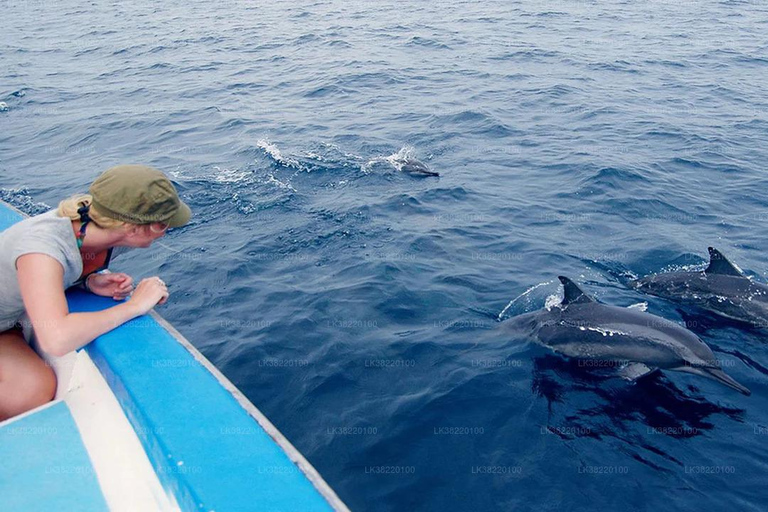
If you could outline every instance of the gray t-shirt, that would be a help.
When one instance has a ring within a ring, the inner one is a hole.
[[[70,218],[58,217],[56,210],[52,210],[45,213],[25,219],[0,232],[0,332],[12,328],[21,318],[25,310],[19,287],[15,262],[20,256],[31,253],[42,253],[54,258],[62,265],[64,272],[62,285],[65,289],[78,282],[83,270],[83,264]]]

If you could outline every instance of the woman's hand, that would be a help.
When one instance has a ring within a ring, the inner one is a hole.
[[[133,290],[133,279],[128,275],[124,273],[96,273],[90,275],[87,279],[87,288],[93,293],[100,296],[111,297],[115,300],[123,300],[128,297]]]
[[[166,285],[159,277],[156,276],[144,279],[140,282],[131,296],[128,303],[135,306],[139,315],[147,314],[155,305],[162,305],[168,300],[169,293]]]

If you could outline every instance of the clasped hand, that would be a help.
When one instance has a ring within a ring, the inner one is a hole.
[[[128,275],[124,273],[93,273],[87,279],[87,287],[93,293],[100,296],[111,297],[115,300],[123,300],[127,298],[133,290],[133,279]]]

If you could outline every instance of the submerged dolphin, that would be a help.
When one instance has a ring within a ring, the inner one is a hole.
[[[717,250],[709,246],[710,264],[704,271],[692,272],[676,272],[664,273],[648,276],[630,283],[637,290],[678,302],[697,306],[728,318],[750,323],[759,327],[768,327],[768,286],[751,280]]]
[[[428,176],[439,176],[439,173],[430,169],[426,164],[410,156],[405,157],[394,161],[399,170],[406,173]]]
[[[633,380],[659,369],[691,373],[715,380],[746,395],[751,395],[750,391],[723,372],[711,349],[692,332],[671,321],[639,310],[606,305],[596,301],[585,293],[572,280],[561,276],[560,280],[564,287],[564,297],[561,303],[551,308],[514,317],[506,322],[508,328],[517,330],[521,329],[543,345],[566,356],[590,361],[592,367],[618,367],[620,376]]]

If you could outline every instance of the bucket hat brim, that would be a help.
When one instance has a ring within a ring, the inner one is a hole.
[[[186,225],[189,221],[192,215],[190,207],[185,203],[183,201],[179,201],[179,207],[172,217],[166,221],[166,222],[170,228],[177,228]]]

